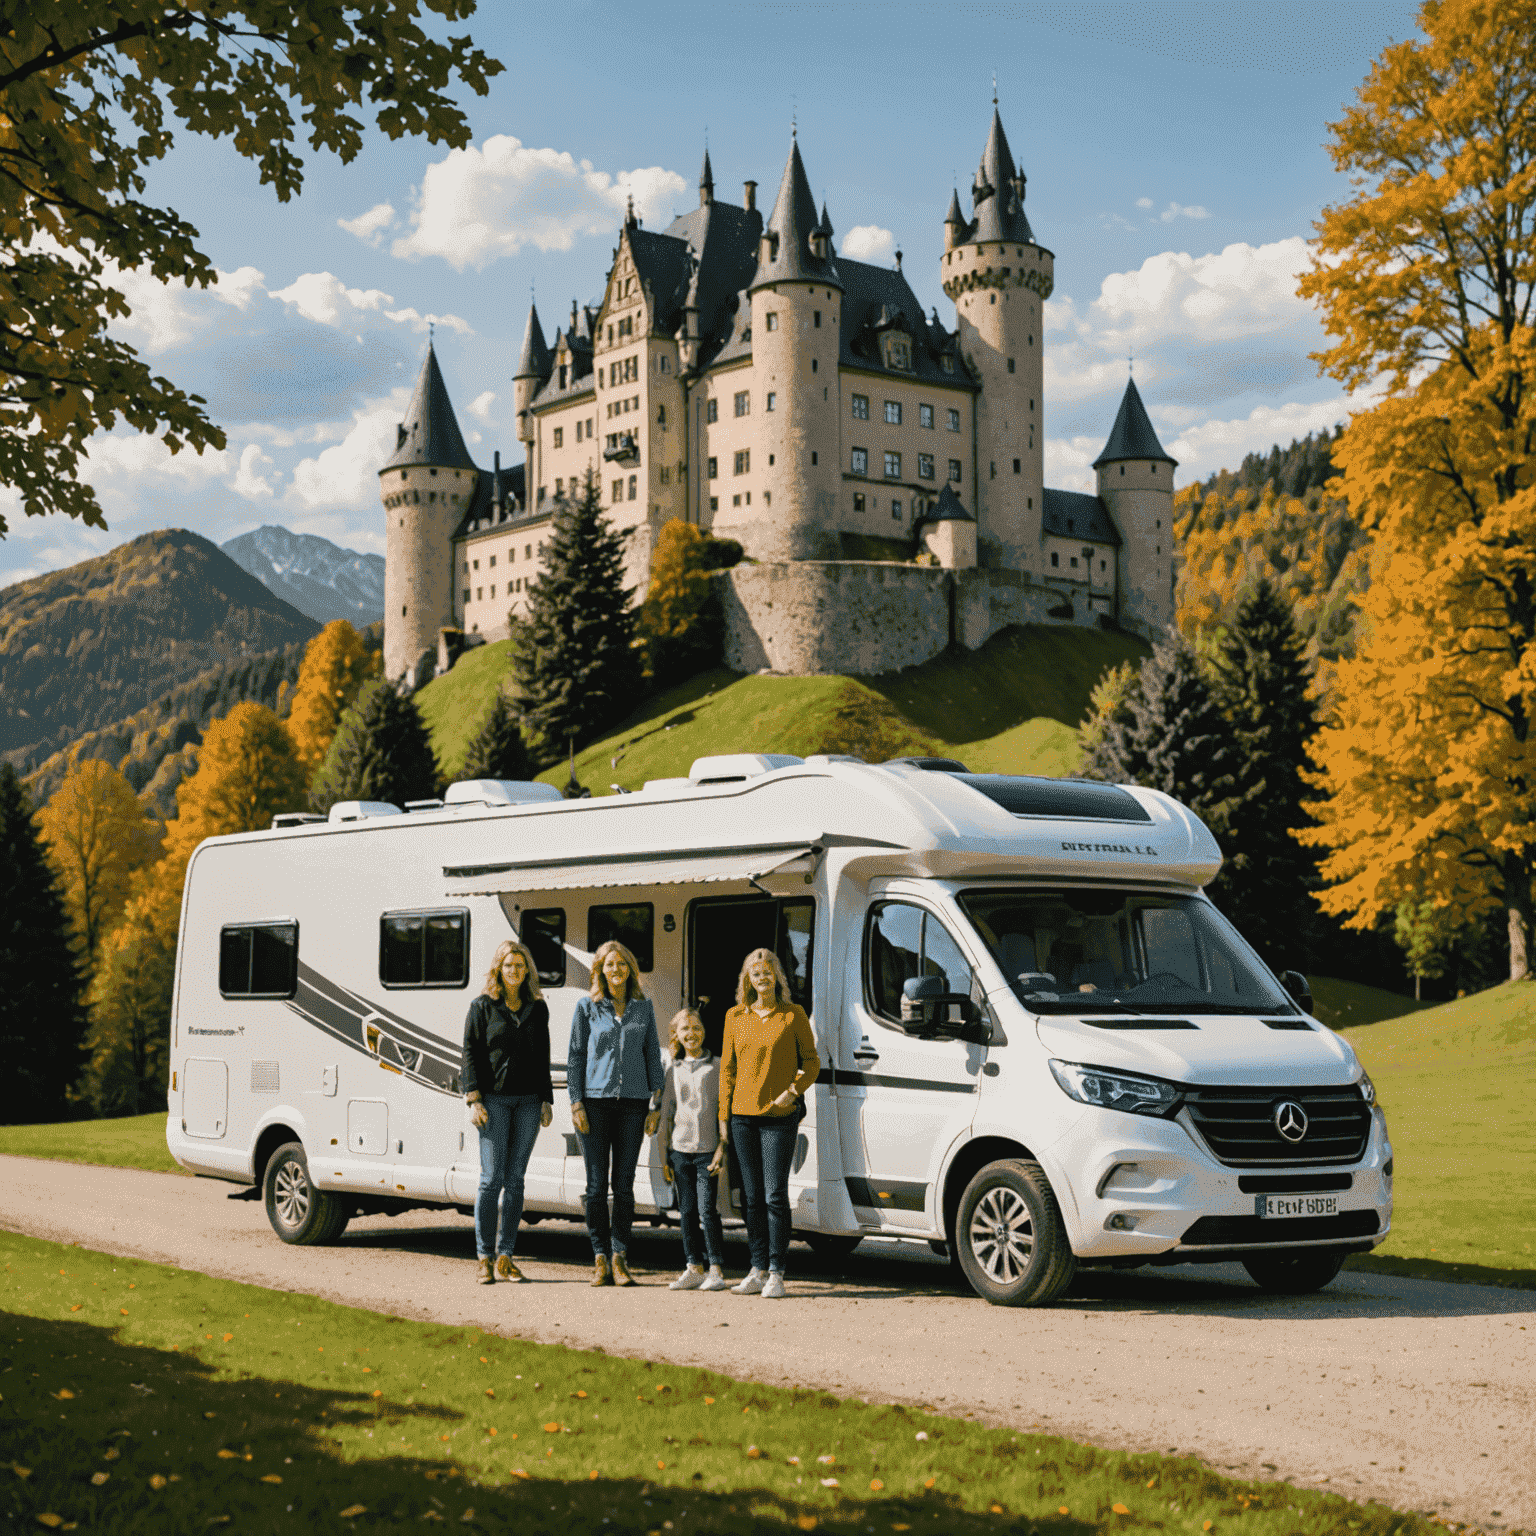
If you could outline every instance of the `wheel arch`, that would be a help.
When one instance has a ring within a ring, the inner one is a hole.
[[[291,1142],[303,1143],[302,1135],[290,1125],[280,1121],[276,1121],[263,1128],[258,1137],[253,1154],[252,1172],[254,1185],[259,1189],[264,1186],[266,1168],[271,1158],[278,1148]]]
[[[951,1162],[943,1180],[941,1220],[943,1237],[947,1241],[952,1241],[956,1214],[965,1189],[971,1180],[982,1167],[999,1160],[1020,1158],[1034,1160],[1034,1154],[1019,1141],[1000,1136],[983,1136],[967,1142],[959,1148]]]

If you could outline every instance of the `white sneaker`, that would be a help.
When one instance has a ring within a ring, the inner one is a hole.
[[[746,1276],[735,1286],[731,1288],[733,1294],[744,1295],[755,1295],[761,1293],[764,1287],[765,1279],[764,1274],[755,1267],[750,1269]]]
[[[669,1290],[680,1291],[698,1289],[704,1285],[705,1277],[701,1267],[690,1265],[669,1286]]]
[[[786,1293],[783,1276],[780,1272],[770,1271],[765,1282],[762,1284],[760,1293],[764,1299],[779,1299],[785,1297]]]
[[[718,1291],[726,1288],[726,1281],[719,1265],[711,1266],[707,1275],[699,1286],[700,1291]]]

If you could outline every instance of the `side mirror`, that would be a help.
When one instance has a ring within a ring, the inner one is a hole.
[[[966,1031],[979,1022],[979,1014],[974,1000],[967,994],[948,992],[943,976],[912,977],[904,982],[901,1007],[901,1019],[904,1026],[917,1032],[958,1034],[961,1038],[971,1038]]]
[[[1314,1001],[1309,982],[1304,974],[1295,970],[1283,970],[1280,976],[1280,980],[1285,990],[1304,1012],[1311,1014],[1314,1008]]]

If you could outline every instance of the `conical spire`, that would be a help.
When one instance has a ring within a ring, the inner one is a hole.
[[[383,469],[418,465],[477,470],[467,450],[436,359],[435,350],[430,342],[405,419],[398,425],[397,448]]]
[[[836,271],[831,259],[815,255],[810,242],[818,227],[818,216],[796,138],[787,161],[776,200],[764,231],[764,244],[753,287],[777,281],[811,280],[837,284]]]
[[[542,379],[548,375],[550,368],[550,355],[535,305],[531,304],[524,335],[518,366],[513,379],[533,378]]]
[[[952,189],[951,201],[944,221],[945,225],[965,226],[968,222],[963,216],[959,202],[957,189]]]
[[[714,183],[709,153],[706,147],[704,152],[699,182],[700,206],[707,206],[713,202]]]
[[[1129,378],[1112,431],[1103,451],[1094,462],[1094,468],[1117,461],[1132,460],[1157,460],[1177,466],[1177,462],[1162,448],[1133,380]]]
[[[830,241],[835,232],[830,218],[826,201],[824,199],[820,220],[815,232]]]
[[[972,193],[976,224],[972,238],[978,242],[1015,240],[1034,244],[1034,237],[1023,211],[1019,188],[1022,174],[1016,166],[1002,124],[995,102],[988,138],[978,166]],[[953,211],[959,212],[956,198]]]

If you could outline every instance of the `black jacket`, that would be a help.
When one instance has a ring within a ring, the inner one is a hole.
[[[552,1105],[553,1095],[550,1071],[549,1012],[544,1000],[534,1000],[521,1024],[516,1014],[500,1001],[481,994],[472,1001],[466,1017],[463,1046],[462,1080],[464,1094],[533,1095]]]

